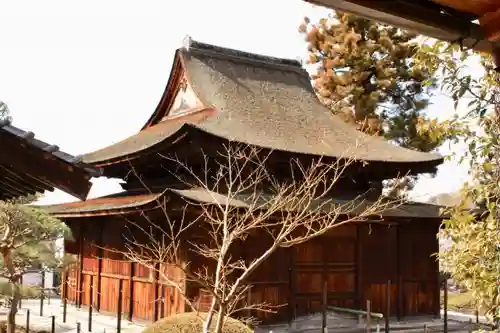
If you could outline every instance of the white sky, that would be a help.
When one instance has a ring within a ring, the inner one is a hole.
[[[64,151],[76,155],[94,150],[120,140],[136,132],[153,112],[167,82],[174,52],[181,44],[183,38],[187,33],[197,40],[257,53],[289,58],[305,57],[306,46],[297,29],[303,17],[308,15],[313,21],[329,13],[323,8],[313,6],[300,0],[255,0],[251,1],[217,0],[204,1],[188,0],[179,1],[151,0],[132,1],[128,0],[85,1],[63,0],[18,0],[14,1],[0,0],[0,99],[8,104],[16,126],[35,132],[37,138],[59,146]],[[441,167],[437,178],[420,180],[415,191],[415,199],[425,199],[427,195],[458,190],[466,177],[466,169],[449,162]],[[429,111],[434,116],[444,118],[453,113],[451,100],[438,95]],[[104,179],[96,179],[90,197],[113,193],[120,189],[116,182]],[[55,203],[75,200],[70,196],[56,190],[44,196],[42,203]],[[448,153],[446,146],[441,152]]]

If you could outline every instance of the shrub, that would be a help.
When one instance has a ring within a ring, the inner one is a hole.
[[[20,285],[20,291],[23,298],[35,298],[40,296],[41,292],[40,287],[36,286],[26,285]],[[7,281],[0,281],[0,298],[9,298],[13,296],[11,283]]]
[[[141,332],[143,333],[199,333],[203,331],[203,321],[206,316],[206,313],[187,312],[187,313],[178,314],[166,317],[154,323]],[[248,327],[236,319],[228,318],[225,321],[222,333],[252,333],[253,331]],[[211,327],[215,326],[216,316],[215,316]]]

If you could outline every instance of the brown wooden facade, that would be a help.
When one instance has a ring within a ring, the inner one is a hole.
[[[160,280],[158,276],[138,264],[125,261],[119,253],[126,241],[124,234],[132,229],[125,221],[133,219],[136,224],[142,211],[155,216],[154,223],[166,223],[165,216],[158,216],[157,200],[163,196],[170,198],[165,208],[172,214],[179,205],[178,199],[206,204],[214,203],[200,200],[200,191],[193,187],[180,187],[179,181],[165,170],[178,170],[165,156],[181,160],[196,171],[207,165],[215,171],[221,147],[234,144],[258,147],[267,155],[266,168],[280,181],[287,182],[294,176],[288,168],[292,159],[306,166],[319,157],[325,162],[346,158],[346,151],[359,162],[351,164],[329,195],[335,200],[348,200],[369,193],[368,199],[381,193],[381,181],[402,175],[433,172],[443,160],[439,155],[417,152],[398,147],[381,139],[367,136],[345,123],[319,102],[306,72],[297,61],[267,57],[188,40],[188,45],[177,51],[167,87],[156,110],[140,132],[122,141],[84,156],[83,161],[102,168],[105,176],[122,179],[124,192],[101,198],[47,207],[54,215],[66,221],[73,231],[75,242],[66,242],[66,251],[77,255],[79,259],[69,273],[70,287],[66,297],[79,304],[88,305],[91,298],[98,311],[117,313],[118,287],[122,287],[122,312],[131,318],[152,320],[171,314],[186,311],[186,301],[178,290]],[[437,232],[440,221],[439,208],[429,205],[409,204],[399,209],[386,211],[372,220],[341,227],[297,247],[279,250],[260,267],[247,282],[251,285],[250,302],[255,303],[265,302],[281,306],[275,315],[254,314],[264,321],[275,322],[318,311],[323,307],[322,294],[326,289],[327,305],[365,309],[366,300],[371,300],[372,310],[385,313],[389,301],[391,316],[437,315],[439,311],[438,265],[432,255],[438,250]],[[253,235],[232,250],[232,256],[250,260],[265,249],[266,237]],[[198,308],[204,309],[210,299],[195,285],[186,282],[181,290]],[[212,266],[185,248],[186,260],[193,270]],[[166,261],[158,268],[183,281],[183,275]],[[209,189],[218,196],[225,196],[222,188]],[[197,242],[205,239],[203,234],[197,234]]]
[[[438,315],[440,307],[438,265],[433,255],[439,250],[436,235],[439,225],[439,219],[423,219],[411,223],[394,218],[392,225],[366,222],[342,226],[326,235],[293,248],[280,249],[253,274],[248,283],[252,286],[250,300],[256,303],[267,302],[280,307],[276,314],[255,313],[261,320],[271,322],[287,320],[294,317],[320,311],[323,307],[322,294],[326,282],[328,305],[364,309],[367,300],[371,301],[372,311],[387,313],[387,288],[390,288],[390,315],[399,318],[418,315]],[[78,255],[78,263],[73,266],[69,274],[68,300],[88,307],[92,289],[94,307],[102,312],[117,313],[119,280],[122,280],[123,296],[122,311],[125,317],[136,319],[153,320],[175,313],[183,312],[189,309],[183,297],[177,290],[160,279],[158,275],[138,264],[126,261],[116,250],[122,249],[127,229],[125,219],[106,216],[67,221],[75,234],[75,242],[66,244],[66,251]],[[266,243],[259,237],[250,240],[237,250],[242,258],[250,259],[264,250]],[[209,299],[196,287],[184,291],[190,298],[191,302],[201,309],[206,309]],[[168,277],[177,276],[181,280],[184,274],[165,263],[161,270],[170,269]],[[189,258],[193,270],[202,265],[207,265],[191,254]],[[111,250],[102,249],[100,243]]]

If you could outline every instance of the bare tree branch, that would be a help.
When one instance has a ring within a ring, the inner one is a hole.
[[[185,290],[186,282],[192,282],[209,293],[212,301],[205,323],[205,333],[211,327],[213,315],[218,312],[215,332],[220,332],[225,316],[246,310],[275,311],[277,305],[265,304],[247,304],[246,296],[249,286],[249,276],[280,248],[291,247],[308,241],[342,225],[366,220],[400,204],[400,199],[389,200],[382,197],[368,202],[363,194],[345,201],[335,200],[332,194],[341,180],[346,177],[345,172],[357,162],[351,158],[339,158],[335,161],[326,163],[319,159],[304,164],[298,159],[293,159],[282,172],[288,176],[276,176],[272,152],[247,146],[231,143],[212,156],[205,152],[201,167],[196,168],[176,157],[163,156],[172,174],[180,183],[185,185],[186,190],[169,190],[160,196],[157,203],[163,217],[161,222],[150,217],[150,212],[141,212],[142,219],[127,221],[131,229],[126,241],[126,250],[120,250],[127,259],[138,263],[158,272],[158,264],[168,263],[185,274],[181,280],[168,274],[169,270],[159,269],[162,278],[177,289],[194,309],[193,300],[188,300]],[[246,260],[232,255],[233,247],[243,243],[255,232],[264,232],[271,240],[270,245],[260,254]],[[184,204],[180,211],[175,203],[167,206],[168,197],[167,192],[182,197]],[[200,268],[188,261],[187,251],[209,263]],[[131,165],[132,173],[151,194],[152,192]],[[205,238],[200,239],[193,237],[194,230],[203,231]]]

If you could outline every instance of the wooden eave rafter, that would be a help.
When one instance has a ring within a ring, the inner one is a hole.
[[[481,52],[491,53],[495,57],[499,57],[496,65],[500,64],[500,1],[492,0],[396,0],[389,1],[379,0],[304,0],[312,3],[333,9],[350,13],[409,30],[438,39],[461,44],[464,48],[472,48]],[[478,18],[479,24],[473,23]]]
[[[33,178],[28,175],[17,170],[17,172],[8,168],[8,167],[4,165],[0,165],[0,174],[3,179],[7,179],[15,183],[17,188],[25,190],[27,192],[32,191],[41,193],[47,190],[52,191],[53,187],[47,185],[34,178]]]

